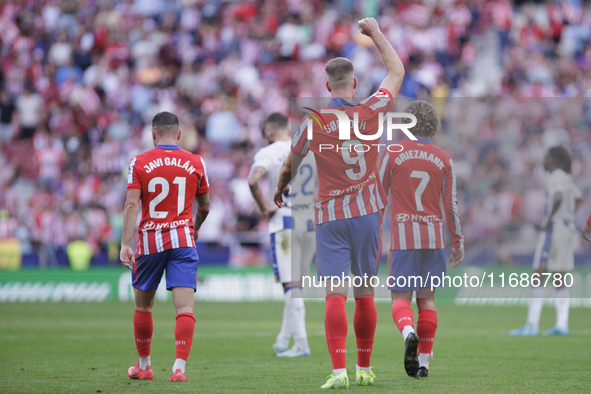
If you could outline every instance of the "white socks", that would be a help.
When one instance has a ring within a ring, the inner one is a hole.
[[[527,323],[530,327],[534,328],[538,328],[542,309],[544,301],[544,298],[543,298],[545,291],[544,287],[540,286],[532,289],[531,299],[530,299],[528,311]]]
[[[276,343],[288,345],[291,335],[291,330],[289,326],[289,309],[287,301],[287,297],[284,306],[282,323],[280,331],[276,339]],[[285,294],[289,293],[289,289]]]
[[[556,328],[565,329],[568,327],[568,322],[570,302],[570,289],[563,287],[558,289],[557,288],[555,301],[556,315]],[[529,304],[527,323],[530,327],[538,328],[542,309],[544,301],[544,287],[532,288],[532,297]]]
[[[139,368],[142,370],[146,370],[147,367],[151,365],[150,360],[150,356],[145,356],[147,357],[139,357]]]
[[[419,361],[419,366],[422,367],[429,368],[429,360],[431,356],[431,354],[427,353],[419,353],[418,357]]]
[[[356,372],[363,371],[369,374],[370,372],[371,374],[371,367],[359,367],[357,364],[356,367]]]
[[[288,345],[291,336],[293,335],[296,346],[303,350],[309,349],[305,324],[305,308],[304,301],[302,297],[302,287],[293,287],[285,291],[285,301],[283,313],[283,319],[280,332],[277,337],[276,342],[282,344]]]
[[[302,287],[293,287],[286,292],[286,304],[288,311],[288,323],[294,338],[295,344],[298,348],[304,350],[309,349],[305,324],[305,309],[304,300],[302,297]]]
[[[182,374],[186,373],[185,372],[185,370],[186,360],[185,360],[178,358],[177,358],[172,368],[173,373],[178,369],[180,369]]]
[[[406,340],[406,339],[410,333],[414,333],[415,331],[413,327],[409,325],[408,325],[404,327],[402,331],[403,340],[407,341]]]
[[[340,369],[333,369],[333,376],[337,376],[343,372],[346,372],[346,368],[342,368]]]
[[[179,368],[184,375],[185,371],[186,360],[181,359],[177,358],[172,368],[173,373],[174,372]],[[146,356],[148,357],[140,357],[139,363],[139,368],[142,370],[146,370],[147,367],[151,365],[150,362],[150,356]]]
[[[560,329],[564,329],[568,328],[568,323],[570,300],[570,290],[566,286],[561,288],[557,289],[555,301],[556,315],[556,327]]]

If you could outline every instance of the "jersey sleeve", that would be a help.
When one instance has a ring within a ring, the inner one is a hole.
[[[262,149],[255,154],[253,162],[251,168],[259,167],[263,168],[268,174],[270,166],[269,159],[268,155],[266,155],[264,150]]]
[[[209,182],[205,163],[202,157],[199,157],[202,169],[201,178],[200,178],[197,190],[197,194],[204,194],[209,192]]]
[[[309,118],[307,115],[302,121],[296,133],[292,139],[291,150],[296,156],[300,157],[304,157],[308,154],[310,142],[307,135],[307,126]]]
[[[379,175],[380,179],[387,196],[390,188],[391,180],[391,175],[392,171],[390,154],[386,151],[383,157],[379,169]]]
[[[461,223],[457,201],[456,178],[454,169],[453,160],[449,157],[449,169],[444,182],[443,202],[447,220],[447,226],[452,238],[452,247],[458,248],[464,246],[464,238],[461,231]]]
[[[393,99],[391,93],[387,89],[381,88],[370,96],[359,103],[359,107],[360,106],[375,114],[382,113],[387,113],[392,109],[393,105]]]
[[[136,168],[137,158],[138,157],[134,157],[129,164],[127,182],[127,188],[128,190],[135,189],[141,189],[141,185],[140,183],[138,169]]]
[[[553,196],[559,192],[564,193],[566,190],[566,179],[560,175],[556,170],[550,176],[548,180],[548,195]]]

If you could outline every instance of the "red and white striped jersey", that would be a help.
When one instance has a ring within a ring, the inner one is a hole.
[[[61,166],[64,159],[64,154],[62,149],[59,146],[53,145],[52,146],[39,149],[34,155],[34,159],[39,169],[39,178],[44,179],[59,179],[61,175]]]
[[[312,140],[307,137],[308,115],[304,118],[292,140],[291,150],[296,156],[303,157],[311,150],[314,154],[318,170],[319,188],[315,219],[317,225],[325,222],[352,218],[380,212],[388,202],[386,193],[379,179],[377,166],[379,137],[360,142],[351,130],[351,140],[339,140],[339,123],[336,115],[328,113],[317,113],[322,119],[322,129],[318,122],[312,122],[313,129]],[[375,135],[378,130],[380,113],[386,114],[393,106],[392,95],[386,89],[381,89],[358,104],[350,103],[341,98],[333,98],[326,109],[336,109],[345,112],[350,120],[358,118],[358,132],[367,137]]]
[[[400,12],[398,16],[402,20],[407,23],[412,24],[423,27],[427,26],[431,17],[432,13],[431,8],[421,4],[412,4]]]
[[[20,33],[20,29],[18,27],[14,22],[10,16],[4,15],[0,15],[0,39],[5,45],[9,45],[18,37]]]
[[[203,159],[199,156],[183,150],[178,145],[157,145],[155,148],[133,158],[129,164],[127,189],[141,189],[141,195],[142,215],[138,230],[139,236],[136,256],[157,253],[181,247],[196,247],[193,238],[194,228],[192,218],[192,209],[193,201],[197,194],[209,193],[209,184]]]
[[[401,152],[389,152],[384,155],[380,168],[380,177],[386,190],[390,191],[392,202],[392,239],[391,250],[424,249],[444,249],[443,213],[440,206],[441,197],[445,211],[448,229],[452,236],[452,247],[464,246],[457,201],[456,182],[452,157],[427,139],[418,138],[418,141],[409,140],[398,143],[404,147]]]
[[[82,110],[87,116],[91,116],[97,113],[101,107],[101,100],[99,95],[98,95],[93,87],[88,86],[86,87],[76,87],[72,92],[72,96],[70,99],[70,103],[74,102],[78,104]]]
[[[91,154],[93,171],[98,174],[102,175],[110,173],[117,173],[121,171],[122,164],[119,159],[120,145],[117,141],[106,141],[96,144],[92,149]]]
[[[495,27],[500,30],[510,30],[513,17],[513,8],[510,3],[506,0],[498,0],[500,1],[486,3],[490,6],[489,7],[490,16]]]

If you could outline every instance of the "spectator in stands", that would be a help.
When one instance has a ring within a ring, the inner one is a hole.
[[[13,115],[15,111],[15,105],[9,93],[5,90],[0,90],[0,144],[8,142],[12,140],[14,132],[13,125]]]
[[[439,105],[444,124],[439,143],[456,157],[460,205],[472,243],[480,236],[497,237],[507,223],[526,239],[532,223],[541,218],[539,155],[560,128],[572,138],[574,175],[591,172],[591,145],[587,126],[591,117],[586,106],[559,106],[554,101],[553,114],[566,120],[562,126],[542,120],[540,114],[550,113],[549,108],[514,99],[510,96],[591,96],[591,6],[569,1],[529,3],[515,7],[507,0],[404,1],[344,0],[328,2],[313,0],[278,2],[271,0],[238,2],[105,0],[98,2],[63,2],[52,0],[41,2],[0,2],[0,155],[0,209],[7,209],[19,224],[21,239],[29,238],[38,248],[41,243],[64,244],[63,239],[40,239],[39,226],[62,222],[99,252],[117,237],[116,225],[125,196],[123,179],[119,177],[130,158],[153,145],[148,124],[154,113],[165,110],[178,113],[183,124],[182,147],[203,154],[217,186],[212,184],[211,235],[206,242],[236,243],[238,228],[265,232],[257,220],[254,202],[242,196],[243,169],[250,167],[251,152],[263,142],[260,129],[266,113],[290,111],[290,97],[325,96],[323,64],[330,57],[349,56],[356,64],[359,95],[371,94],[376,88],[384,67],[357,32],[354,22],[364,16],[377,16],[385,34],[396,49],[408,70],[400,93],[407,96],[455,98]],[[455,97],[505,96],[496,109],[511,116],[503,121],[480,100],[459,101]],[[487,223],[482,216],[498,213],[499,222]],[[591,189],[591,181],[582,178],[580,188]]]
[[[44,103],[43,99],[39,94],[32,92],[31,87],[25,86],[22,94],[16,99],[16,106],[20,129],[20,138],[25,139],[32,137],[36,130],[43,120]]]

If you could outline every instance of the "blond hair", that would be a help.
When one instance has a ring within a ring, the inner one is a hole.
[[[337,57],[327,62],[325,70],[330,88],[334,90],[339,90],[349,88],[353,84],[354,74],[354,64],[349,60],[342,57]]]

